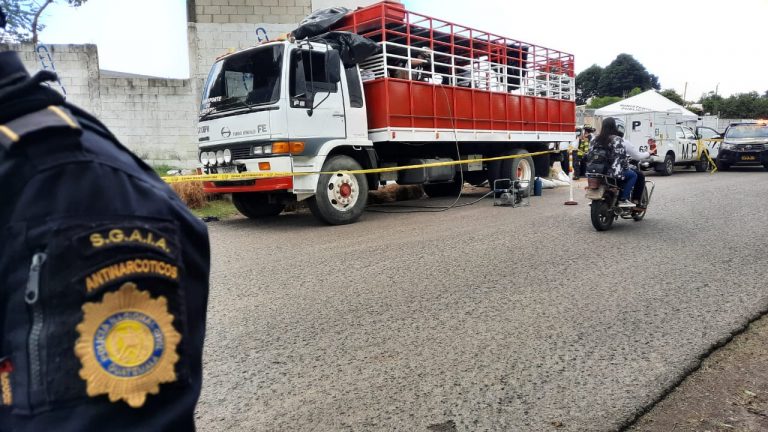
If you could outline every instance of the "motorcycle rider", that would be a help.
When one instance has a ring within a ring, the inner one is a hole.
[[[620,193],[618,206],[628,208],[636,207],[634,203],[630,201],[630,195],[637,181],[637,174],[629,165],[629,157],[622,137],[623,133],[617,126],[616,118],[608,117],[603,120],[600,132],[590,143],[589,152],[591,153],[597,150],[608,150],[607,154],[611,155],[610,165],[607,174],[616,178],[622,181],[622,188]]]

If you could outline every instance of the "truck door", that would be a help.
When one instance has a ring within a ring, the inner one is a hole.
[[[703,146],[708,150],[709,154],[712,159],[716,158],[722,141],[721,136],[718,132],[713,129],[706,127],[697,127],[697,133],[698,137]]]
[[[289,61],[289,82],[288,133],[290,140],[299,139],[304,141],[308,154],[315,150],[325,142],[332,139],[341,139],[346,137],[345,111],[340,83],[330,82],[325,65],[325,52],[318,49],[292,49]]]
[[[690,128],[677,125],[677,143],[678,151],[676,157],[676,161],[690,161],[698,159],[697,142],[694,132]]]

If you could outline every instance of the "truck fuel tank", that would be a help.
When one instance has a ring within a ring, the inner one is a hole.
[[[448,182],[453,180],[456,170],[456,166],[441,166],[437,167],[420,168],[398,171],[397,184],[414,184],[435,183]],[[451,162],[454,160],[447,158],[438,158],[434,159],[408,159],[404,165],[421,165],[442,162]]]

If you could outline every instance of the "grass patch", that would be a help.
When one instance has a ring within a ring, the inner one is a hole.
[[[222,199],[218,200],[208,201],[200,208],[196,209],[190,209],[191,212],[198,217],[202,218],[207,217],[216,217],[220,219],[228,218],[240,214],[239,213],[230,201]]]
[[[178,167],[171,166],[166,164],[162,164],[160,165],[152,166],[152,168],[158,176],[162,177],[164,176],[168,176],[167,171],[172,170],[178,169]]]

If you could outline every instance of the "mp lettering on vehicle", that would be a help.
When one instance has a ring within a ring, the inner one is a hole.
[[[692,159],[697,153],[697,144],[693,142],[682,143],[682,151],[683,159]]]

